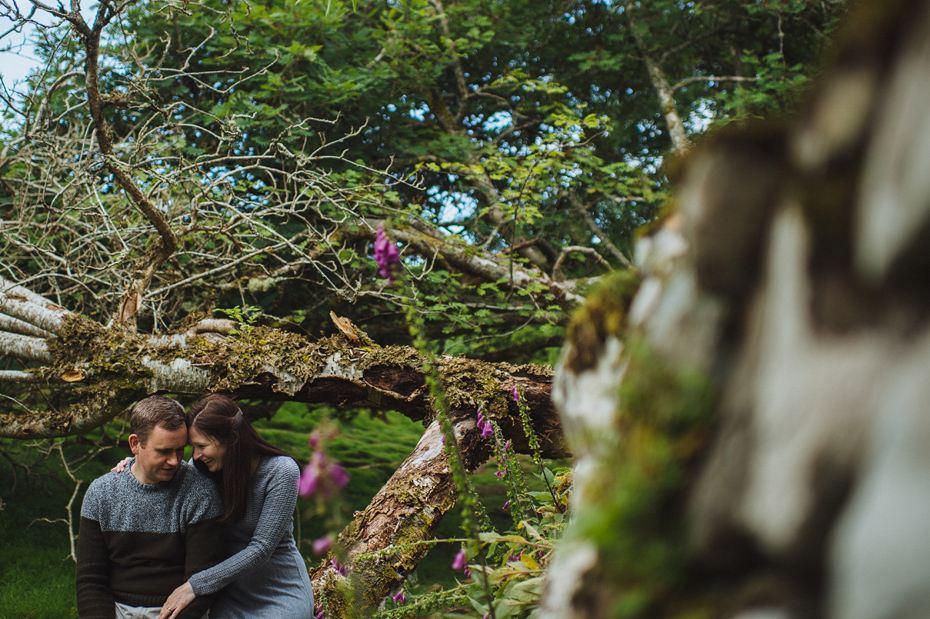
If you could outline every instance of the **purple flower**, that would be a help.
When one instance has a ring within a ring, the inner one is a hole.
[[[452,568],[457,571],[462,571],[466,569],[466,559],[464,550],[460,550],[455,557],[452,564]]]
[[[345,576],[348,574],[348,567],[344,565],[340,565],[338,561],[335,558],[330,560],[331,565],[340,575]]]
[[[463,574],[467,577],[471,577],[472,574],[471,573],[470,569],[466,566],[463,570]]]
[[[298,481],[298,492],[300,496],[306,498],[318,492],[325,498],[329,498],[332,494],[334,489],[342,488],[348,483],[350,476],[338,462],[332,462],[328,459],[323,451],[319,450],[314,452],[308,464],[304,469]]]
[[[321,605],[317,605],[315,609],[316,610],[315,619],[324,619],[325,616],[324,611]]]
[[[520,395],[517,389],[517,388],[516,384],[514,384],[511,390],[511,394],[513,398],[514,401],[518,403],[520,400]]]
[[[388,285],[392,285],[395,280],[393,273],[393,266],[400,263],[399,256],[399,252],[396,246],[387,236],[384,231],[384,224],[380,223],[376,233],[376,239],[374,243],[374,257],[379,269],[379,276],[388,280]]]
[[[511,445],[511,441],[509,440],[505,443],[504,447],[504,451],[505,451],[509,450]]]
[[[504,472],[503,470],[499,470],[495,472],[495,475],[499,478],[503,476]]]
[[[332,462],[329,468],[330,477],[334,485],[339,488],[343,488],[348,483],[350,476],[340,464],[336,462]]]
[[[304,468],[297,483],[298,489],[298,494],[302,497],[309,497],[315,493],[319,484],[319,470],[309,464],[308,466]]]
[[[322,440],[320,430],[315,430],[309,435],[308,442],[309,446],[314,450],[318,449]]]
[[[507,510],[510,508],[511,502],[510,500],[507,500],[503,506],[504,511],[505,510]]]
[[[477,429],[479,429],[481,433],[481,438],[487,438],[493,434],[493,429],[489,420],[485,419],[482,413],[481,408],[477,412]]]
[[[406,602],[406,597],[402,588],[391,598],[398,604],[403,606]]]
[[[313,541],[312,545],[312,549],[315,554],[320,555],[325,553],[329,550],[332,545],[332,538],[328,535],[317,539]]]

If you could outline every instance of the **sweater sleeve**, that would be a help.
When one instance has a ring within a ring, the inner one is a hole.
[[[109,555],[104,537],[98,521],[82,516],[77,544],[76,590],[79,619],[115,619],[115,604],[110,587],[110,564]]]
[[[217,592],[243,574],[260,567],[268,561],[283,538],[292,528],[292,515],[296,505],[299,468],[295,462],[289,458],[279,457],[274,463],[275,467],[271,479],[266,487],[262,509],[254,532],[249,544],[239,552],[212,568],[194,575],[189,581],[195,594],[199,596]]]

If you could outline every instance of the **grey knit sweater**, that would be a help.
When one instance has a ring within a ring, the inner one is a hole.
[[[293,516],[296,504],[299,467],[293,459],[283,456],[268,456],[261,459],[252,477],[246,515],[240,522],[227,527],[227,550],[229,558],[214,567],[195,574],[189,581],[197,597],[220,591],[211,611],[211,619],[265,618],[270,619],[311,619],[314,614],[313,595],[306,565],[296,546],[293,536]]]
[[[100,618],[112,619],[115,615],[115,602],[136,606],[161,606],[170,593],[197,572],[215,564],[223,558],[223,528],[218,522],[222,505],[216,486],[187,463],[183,463],[171,481],[148,484],[140,482],[131,474],[131,464],[121,473],[110,472],[92,482],[83,501],[77,549],[77,568],[76,585],[79,616],[83,619]],[[201,618],[213,600],[211,595],[193,602],[181,613],[180,617]]]

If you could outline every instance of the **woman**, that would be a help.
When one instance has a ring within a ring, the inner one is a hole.
[[[235,403],[226,396],[213,394],[203,398],[193,405],[186,416],[195,466],[216,482],[225,503],[221,519],[227,526],[227,559],[212,568],[197,573],[172,593],[162,607],[159,619],[172,619],[197,596],[221,591],[210,610],[211,619],[263,618],[272,619],[312,619],[314,606],[311,585],[306,567],[293,538],[293,515],[296,503],[299,466],[295,460],[260,437]]]

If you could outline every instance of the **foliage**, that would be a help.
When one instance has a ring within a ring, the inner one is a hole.
[[[264,323],[321,331],[330,310],[350,318],[381,343],[400,343],[402,300],[378,284],[368,258],[377,224],[387,218],[410,233],[402,241],[405,267],[418,284],[425,327],[439,350],[513,361],[551,361],[575,297],[589,279],[629,265],[634,229],[652,219],[666,192],[658,166],[671,144],[657,83],[642,58],[652,58],[666,76],[675,112],[695,134],[711,122],[782,109],[794,98],[843,4],[838,2],[727,0],[721,3],[563,1],[534,2],[326,0],[275,3],[171,2],[131,4],[101,32],[98,83],[89,85],[80,70],[90,38],[71,38],[75,25],[42,29],[38,50],[49,66],[33,76],[28,90],[6,99],[7,147],[0,167],[3,273],[10,280],[29,279],[64,305],[106,323],[130,291],[141,292],[138,328],[158,332],[221,307],[259,307]],[[163,261],[154,259],[164,235],[156,232],[158,212],[177,238],[177,249]],[[157,209],[145,211],[119,175],[124,174]],[[91,85],[99,88],[101,116],[93,119]],[[103,133],[114,143],[109,150],[95,143]],[[515,268],[532,275],[519,283]],[[488,260],[504,268],[489,273]]]

